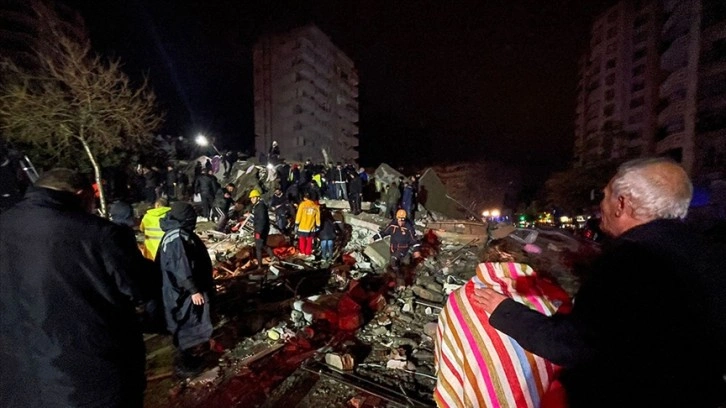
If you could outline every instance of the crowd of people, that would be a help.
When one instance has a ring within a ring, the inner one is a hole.
[[[300,254],[311,258],[315,239],[319,239],[321,260],[333,260],[335,238],[342,228],[319,198],[350,199],[365,182],[363,172],[339,164],[322,172],[310,163],[286,172],[277,167],[279,182],[267,204],[257,188],[248,194],[252,207],[244,210],[233,199],[235,185],[218,186],[206,181],[214,169],[199,172],[191,190],[181,189],[177,170],[167,166],[166,182],[145,182],[154,169],[139,169],[144,178],[143,199],[154,205],[141,219],[145,250],[139,251],[128,221],[128,206],[112,206],[111,221],[93,214],[94,196],[91,184],[74,170],[62,169],[47,170],[26,192],[24,199],[0,215],[0,362],[0,405],[4,407],[49,406],[139,407],[143,405],[145,357],[142,316],[161,319],[177,350],[175,365],[178,376],[198,373],[211,351],[214,292],[211,261],[204,244],[194,232],[199,215],[188,195],[200,193],[203,215],[217,222],[249,212],[253,215],[256,261],[261,267],[264,250],[272,258],[276,257],[267,244],[273,213],[276,226],[295,234]],[[612,238],[577,293],[571,308],[558,308],[570,300],[549,298],[548,291],[535,291],[528,268],[503,269],[504,263],[478,269],[476,280],[447,301],[447,319],[465,324],[459,330],[440,330],[437,346],[437,402],[442,406],[487,406],[490,400],[501,406],[586,407],[721,407],[726,401],[726,277],[723,256],[684,223],[694,188],[681,165],[661,158],[625,162],[605,188],[601,206],[603,232]],[[383,198],[392,220],[378,236],[391,235],[391,260],[394,268],[415,245],[416,177],[388,185]],[[486,358],[503,353],[517,351],[521,361]],[[532,367],[545,367],[546,378],[519,377],[533,373]],[[476,338],[483,324],[497,336]],[[460,339],[464,330],[471,335],[465,346],[451,339]],[[515,345],[483,349],[509,340]],[[351,213],[360,212],[360,206],[350,203]],[[546,312],[536,306],[544,297]]]

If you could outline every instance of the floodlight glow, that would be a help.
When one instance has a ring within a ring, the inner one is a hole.
[[[482,216],[485,217],[489,217],[490,213],[488,210],[486,210],[482,212]]]
[[[197,144],[201,146],[208,146],[209,142],[207,138],[204,135],[200,134],[195,138],[196,145]]]
[[[491,210],[491,216],[494,217],[499,217],[500,215],[500,211],[498,209],[495,209]]]

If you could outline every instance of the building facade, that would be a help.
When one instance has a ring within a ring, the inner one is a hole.
[[[726,69],[726,9],[722,2],[707,0],[622,0],[600,15],[593,24],[589,49],[580,60],[575,125],[575,144],[574,161],[576,166],[586,166],[614,160],[619,161],[649,155],[669,156],[681,163],[692,176],[721,171],[726,167],[725,119],[726,87],[724,73]]]
[[[277,141],[281,151],[281,156],[291,161],[303,161],[310,158],[313,162],[332,161],[350,162],[358,160],[358,76],[353,63],[320,29],[311,24],[282,34],[265,35],[256,43],[253,53],[254,75],[255,146],[258,155],[267,154],[273,141]]]

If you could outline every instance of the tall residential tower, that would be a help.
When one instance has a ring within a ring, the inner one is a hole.
[[[701,176],[716,172],[716,177],[723,177],[726,166],[726,7],[722,1],[706,0],[622,0],[600,15],[593,25],[589,50],[581,59],[575,125],[575,166],[581,166],[651,155],[669,156],[680,162],[692,175]]]
[[[352,161],[358,159],[358,88],[358,76],[353,63],[320,29],[313,25],[308,25],[286,33],[266,35],[256,43],[253,56],[254,70],[255,146],[257,153],[267,153],[273,141],[277,141],[281,150],[281,156],[293,161],[303,161],[309,158],[316,162],[323,162],[323,149],[332,161]]]

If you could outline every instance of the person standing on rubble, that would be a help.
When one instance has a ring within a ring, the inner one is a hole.
[[[270,258],[276,259],[273,250],[266,244],[270,229],[270,224],[268,208],[266,204],[261,198],[261,194],[258,190],[254,189],[250,192],[249,197],[253,206],[252,208],[253,224],[255,244],[255,252],[258,269],[263,267],[262,258],[262,251],[265,250]]]
[[[350,210],[352,214],[357,215],[361,213],[361,205],[363,190],[363,183],[361,178],[356,174],[349,174],[349,182],[348,186],[349,190],[349,200]]]
[[[388,190],[386,198],[386,208],[387,214],[390,218],[394,218],[396,212],[399,208],[399,204],[401,197],[401,192],[396,182],[392,182]]]
[[[492,326],[512,337],[524,348],[565,368],[559,379],[565,389],[570,407],[722,407],[726,399],[726,383],[723,376],[726,371],[726,304],[723,295],[726,291],[723,255],[717,256],[708,243],[682,222],[687,213],[693,190],[689,177],[681,166],[666,158],[636,159],[621,165],[604,190],[604,197],[601,202],[602,230],[613,238],[595,265],[594,270],[578,291],[572,312],[567,315],[558,314],[548,317],[534,311],[489,288],[476,289],[475,301],[487,312]]]
[[[408,220],[405,210],[400,209],[396,211],[396,218],[389,223],[384,229],[373,237],[376,240],[390,236],[390,263],[391,267],[394,271],[398,271],[403,261],[408,255],[411,250],[418,241],[415,236],[415,230],[413,224]],[[414,253],[415,258],[419,256],[419,253]]]
[[[202,212],[202,217],[209,220],[216,191],[218,190],[218,183],[212,170],[208,170],[198,177],[195,183],[194,190],[195,194],[199,194],[201,198]]]
[[[279,146],[277,141],[273,141],[268,153],[268,163],[275,164],[277,164],[281,154]]]
[[[347,173],[340,162],[337,162],[336,166],[330,170],[328,179],[333,183],[333,198],[337,200],[348,200],[347,189]]]
[[[295,224],[296,233],[298,237],[298,247],[301,253],[309,259],[313,257],[313,243],[316,233],[319,229],[321,224],[320,211],[319,205],[312,201],[309,192],[305,192],[303,200],[299,205],[296,215]]]
[[[144,260],[137,248],[136,243],[122,227],[92,214],[94,200],[91,185],[86,178],[71,169],[58,168],[45,172],[27,192],[22,201],[0,216],[0,358],[0,407],[142,407],[145,384],[145,354],[143,338],[135,308],[144,302]]]
[[[330,210],[325,204],[320,204],[321,218],[321,226],[319,234],[322,262],[329,263],[333,261],[334,245],[337,235],[342,232],[341,222],[336,220]]]
[[[289,229],[290,219],[292,215],[289,202],[287,198],[283,193],[281,188],[278,185],[275,189],[272,197],[270,201],[270,206],[275,214],[276,222],[276,227],[284,234],[289,234]]]
[[[157,253],[156,262],[160,267],[162,278],[162,294],[167,328],[173,337],[173,343],[177,350],[175,358],[175,374],[181,377],[188,377],[198,374],[203,367],[204,356],[209,350],[209,343],[213,330],[210,314],[210,301],[214,294],[214,285],[212,273],[212,264],[205,245],[194,231],[196,224],[196,213],[191,204],[179,201],[172,204],[171,209],[160,222],[161,228],[165,232]]]
[[[224,231],[228,218],[228,213],[231,206],[234,201],[233,196],[236,186],[232,183],[228,183],[224,188],[220,188],[217,192],[213,203],[211,215],[211,221],[216,222],[215,231]]]
[[[404,186],[401,201],[401,208],[405,211],[408,216],[408,218],[413,224],[415,221],[415,214],[414,209],[415,205],[415,192],[411,182],[407,179],[404,183]]]

